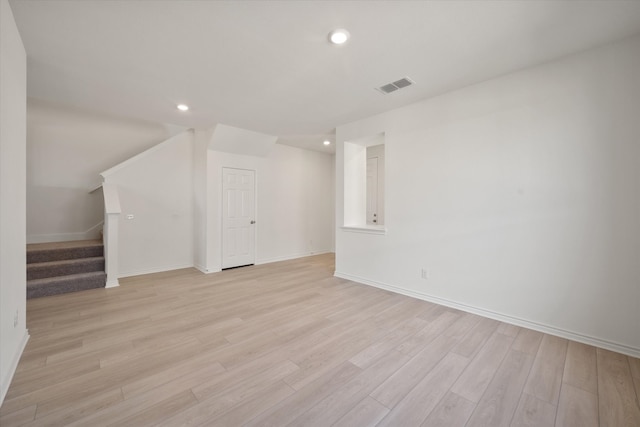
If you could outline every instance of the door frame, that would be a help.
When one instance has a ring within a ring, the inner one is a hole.
[[[254,245],[253,252],[253,264],[248,265],[256,265],[258,252],[257,251],[257,231],[259,226],[258,217],[258,173],[257,169],[229,166],[221,166],[220,173],[221,180],[220,183],[220,197],[219,201],[220,223],[220,269],[223,270],[237,267],[223,267],[224,263],[224,208],[223,210],[224,202],[224,169],[230,169],[248,171],[254,172],[254,218],[255,222],[253,232]]]

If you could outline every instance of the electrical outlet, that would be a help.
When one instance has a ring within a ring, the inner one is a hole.
[[[429,276],[428,272],[426,268],[422,268],[421,273],[421,278],[425,280],[426,280],[430,277]]]
[[[18,319],[19,313],[17,308],[14,315],[14,328],[16,328],[18,324]]]

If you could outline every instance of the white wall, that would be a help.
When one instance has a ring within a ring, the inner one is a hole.
[[[101,191],[88,194],[101,183],[99,173],[168,138],[174,130],[164,125],[106,115],[34,99],[29,99],[27,119],[27,241],[34,242],[71,240],[97,237],[100,228],[90,230],[103,220],[103,203]]]
[[[335,188],[331,173],[334,160],[333,155],[276,144],[273,150],[261,169],[258,184],[258,211],[260,223],[257,242],[258,255],[257,262],[262,263],[319,253],[330,252],[334,250],[333,233],[333,204]]]
[[[209,272],[221,270],[221,188],[222,168],[227,167],[256,170],[257,191],[256,224],[257,239],[256,241],[257,263],[264,263],[333,251],[334,247],[333,237],[334,185],[334,156],[322,153],[276,144],[266,157],[248,156],[209,150],[208,157],[208,193],[210,201],[210,208],[207,219],[207,266],[205,270]]]
[[[336,231],[337,275],[465,309],[508,321],[640,356],[640,285],[640,69],[640,36],[627,40],[473,86],[337,128],[337,224],[342,225],[343,142],[385,131],[386,179],[386,236]],[[421,269],[427,269],[428,280],[421,279]]]
[[[26,55],[8,0],[0,0],[0,236],[0,405],[4,399],[28,337],[26,326],[26,254],[25,250],[26,208]]]
[[[367,188],[366,183],[366,158],[367,150],[365,146],[360,144],[345,141],[340,145],[342,161],[344,165],[342,177],[343,179],[343,196],[341,199],[343,203],[342,220],[341,225],[358,227],[366,225],[366,192]]]
[[[190,267],[194,265],[194,250],[193,155],[193,131],[185,131],[125,162],[103,173],[105,182],[117,185],[122,213],[119,222],[119,277]],[[133,219],[127,219],[127,215],[133,215]]]
[[[208,205],[209,201],[207,196],[208,192],[207,166],[208,158],[208,147],[211,137],[213,129],[209,130],[194,130],[193,164],[194,220],[194,266],[200,270],[206,273],[207,247],[207,213],[209,209]]]
[[[209,145],[209,149],[229,153],[250,156],[265,157],[269,155],[277,139],[276,136],[234,127],[218,123],[212,131],[212,136]]]

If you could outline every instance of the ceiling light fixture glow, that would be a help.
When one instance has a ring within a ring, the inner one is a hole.
[[[177,109],[179,109],[181,111],[188,111],[189,109],[189,107],[187,105],[183,104],[179,104],[178,106],[177,104]]]
[[[344,29],[336,29],[329,34],[329,39],[333,44],[340,45],[345,43],[350,37],[350,35],[348,31]]]
[[[332,143],[328,140],[326,140],[322,143],[326,146],[327,146],[331,144]]]

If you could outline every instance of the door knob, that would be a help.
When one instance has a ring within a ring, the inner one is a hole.
[[[250,224],[254,224],[257,222],[255,220],[251,220],[250,223]]]

